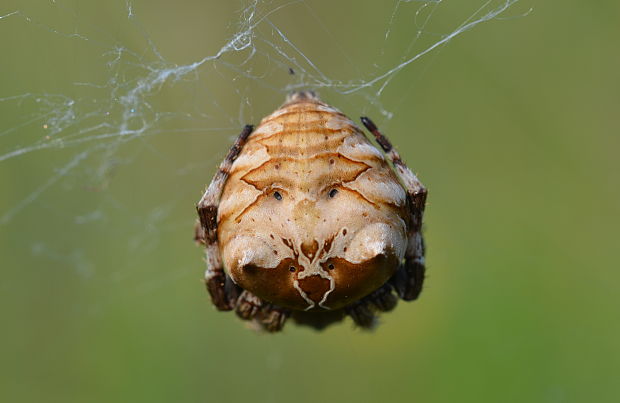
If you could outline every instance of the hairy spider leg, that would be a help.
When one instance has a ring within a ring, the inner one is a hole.
[[[376,311],[387,312],[393,310],[396,306],[398,302],[398,298],[394,293],[394,289],[389,280],[388,282],[359,301],[345,308],[346,314],[351,317],[356,325],[364,329],[373,329],[377,324],[377,318],[375,314]]]
[[[237,316],[244,320],[250,320],[264,330],[271,332],[276,332],[282,330],[283,326],[290,315],[290,310],[282,308],[267,302],[258,297],[247,290],[243,290],[237,300],[234,308]]]
[[[229,176],[231,168],[253,130],[253,126],[247,124],[232,146],[197,206],[199,220],[195,229],[195,240],[205,245],[207,268],[205,275],[205,283],[214,305],[218,310],[227,311],[234,309],[237,315],[244,320],[252,320],[266,331],[273,332],[281,330],[286,320],[290,316],[290,311],[265,302],[248,291],[242,290],[232,282],[231,278],[224,272],[219,247],[217,233],[217,221],[218,207],[224,186]]]
[[[407,193],[407,198],[410,220],[408,231],[408,243],[404,263],[389,281],[394,287],[400,298],[409,301],[417,299],[422,289],[425,275],[425,262],[424,258],[425,248],[422,232],[422,220],[427,194],[427,190],[403,161],[386,136],[381,133],[373,122],[367,117],[361,117],[362,124],[374,135],[377,142],[393,165],[404,186]]]
[[[237,298],[238,288],[224,272],[219,248],[217,232],[217,222],[218,206],[225,183],[229,176],[231,167],[241,151],[253,129],[253,125],[246,125],[230,149],[226,157],[222,162],[207,189],[197,205],[197,210],[199,218],[199,224],[196,228],[195,239],[199,242],[204,243],[206,248],[206,258],[207,268],[205,274],[205,283],[213,303],[218,310],[227,311],[233,309]]]

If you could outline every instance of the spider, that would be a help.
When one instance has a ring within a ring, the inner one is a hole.
[[[264,118],[256,129],[247,124],[232,146],[197,206],[198,218],[194,239],[206,247],[206,287],[216,308],[222,311],[235,311],[238,316],[269,332],[281,331],[288,318],[300,324],[322,329],[349,316],[358,327],[369,329],[376,326],[376,313],[393,310],[399,299],[415,300],[421,292],[425,272],[424,245],[421,228],[427,190],[406,165],[388,140],[368,117],[362,117],[361,122],[374,136],[383,153],[373,145],[356,125],[338,110],[322,102],[313,91],[303,91],[290,94],[281,108]]]

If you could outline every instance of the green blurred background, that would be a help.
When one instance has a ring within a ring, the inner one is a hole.
[[[479,25],[399,71],[379,95],[379,85],[343,95],[349,82],[367,81],[421,52],[467,20],[485,1],[403,2],[312,1],[247,3],[234,1],[2,1],[0,11],[0,105],[0,309],[2,324],[0,351],[0,400],[4,402],[346,402],[616,402],[620,400],[619,235],[620,191],[619,182],[620,6],[614,1],[520,1],[499,18]],[[358,331],[348,322],[320,333],[289,324],[281,335],[263,335],[249,330],[232,315],[214,311],[202,284],[202,251],[193,244],[194,205],[242,123],[255,123],[282,103],[288,85],[317,88],[324,99],[354,118],[367,113],[387,134],[430,190],[426,219],[428,279],[420,301],[400,304],[373,333]],[[158,74],[214,55],[237,33],[253,25],[252,42],[237,41],[237,47],[249,46],[198,66],[188,74],[157,81]],[[491,3],[474,20],[500,4]]]

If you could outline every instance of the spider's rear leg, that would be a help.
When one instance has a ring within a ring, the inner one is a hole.
[[[389,282],[357,302],[345,308],[346,314],[350,316],[356,325],[364,329],[373,329],[377,324],[377,318],[375,314],[376,311],[386,312],[394,309],[398,302],[398,298],[394,293],[394,289],[391,283]]]
[[[373,122],[367,116],[360,119],[364,125],[373,135],[394,167],[402,182],[407,193],[407,201],[409,212],[408,235],[408,243],[404,263],[390,280],[398,295],[405,300],[415,300],[421,292],[424,279],[425,267],[424,255],[425,251],[424,241],[421,232],[423,215],[427,194],[427,190],[403,161],[386,136],[381,133]]]
[[[197,244],[206,245],[205,234],[204,230],[202,227],[199,219],[197,219],[194,228],[194,240]]]
[[[364,298],[364,301],[371,303],[374,307],[380,311],[385,312],[390,311],[394,309],[398,302],[398,297],[394,294],[394,290],[391,284],[388,282],[378,289],[371,293],[371,294]]]
[[[231,167],[241,151],[253,129],[252,125],[246,125],[229,151],[197,206],[200,225],[195,231],[195,241],[205,244],[207,267],[205,274],[205,283],[214,305],[220,310],[231,310],[234,306],[237,295],[238,289],[224,272],[220,254],[217,233],[217,217],[218,207],[223,189],[230,172]]]
[[[262,308],[264,304],[263,300],[246,290],[243,290],[236,301],[235,308],[235,313],[242,319],[246,320],[250,320],[256,317],[260,313]]]
[[[423,259],[413,254],[405,257],[405,263],[399,267],[397,271],[388,282],[394,287],[399,297],[404,300],[409,301],[417,299],[422,290],[423,283],[425,278],[425,267]]]
[[[261,313],[260,324],[265,331],[270,332],[276,332],[281,331],[285,323],[291,314],[290,310],[276,306],[272,304],[267,304],[263,308]]]
[[[281,330],[290,315],[290,310],[276,306],[265,301],[245,289],[239,296],[235,305],[235,312],[242,320],[251,320],[261,329],[270,332],[277,332]]]
[[[345,308],[346,314],[350,316],[353,320],[355,324],[361,328],[369,330],[375,328],[377,324],[377,319],[373,311],[372,307],[370,303],[364,299],[362,299]]]
[[[395,281],[394,283],[398,293],[401,298],[408,301],[417,299],[422,290],[422,288],[425,277],[424,244],[423,237],[419,231],[410,236],[409,244],[406,253],[404,266],[399,271],[404,271],[405,275],[401,281]]]

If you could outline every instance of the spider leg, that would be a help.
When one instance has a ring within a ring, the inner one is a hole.
[[[204,245],[206,244],[205,235],[204,229],[202,227],[200,221],[200,219],[196,219],[196,222],[194,228],[194,241],[198,244]]]
[[[377,323],[377,317],[376,317],[371,303],[364,299],[363,299],[346,307],[345,310],[346,314],[350,316],[353,320],[356,325],[363,329],[370,330],[376,327]]]
[[[362,124],[374,135],[377,142],[393,165],[404,186],[407,193],[407,200],[410,217],[408,232],[408,243],[404,263],[390,280],[400,298],[408,301],[417,299],[421,291],[424,279],[425,267],[424,255],[425,251],[424,241],[421,232],[422,220],[427,194],[427,190],[402,160],[399,154],[393,147],[389,140],[381,133],[373,122],[368,117],[361,117]]]
[[[197,206],[199,221],[195,231],[195,241],[205,244],[207,268],[205,275],[205,283],[214,305],[220,310],[229,310],[233,309],[238,290],[232,281],[224,272],[218,244],[217,227],[217,220],[218,206],[225,183],[229,176],[231,167],[241,151],[253,129],[252,125],[246,125],[230,149],[226,157],[220,165],[218,170]]]
[[[235,303],[235,312],[242,320],[251,320],[260,329],[269,332],[276,332],[281,331],[290,314],[290,310],[282,308],[264,301],[260,298],[245,289],[241,293]]]
[[[377,324],[377,318],[375,313],[380,312],[385,312],[393,310],[398,302],[398,298],[394,293],[393,285],[388,282],[381,287],[354,304],[345,308],[345,313],[351,317],[356,325],[364,329],[369,330],[373,329]]]
[[[263,308],[261,313],[260,324],[262,327],[262,329],[268,332],[276,332],[281,331],[286,321],[289,317],[292,311],[270,304],[266,304]]]
[[[369,302],[379,311],[386,312],[390,311],[394,309],[398,302],[398,297],[394,294],[394,290],[392,285],[388,282],[378,289],[371,293],[371,294],[364,298],[364,300]]]
[[[236,301],[235,306],[235,312],[241,319],[245,320],[249,320],[253,319],[260,313],[262,308],[264,304],[263,300],[246,290],[243,290]]]

